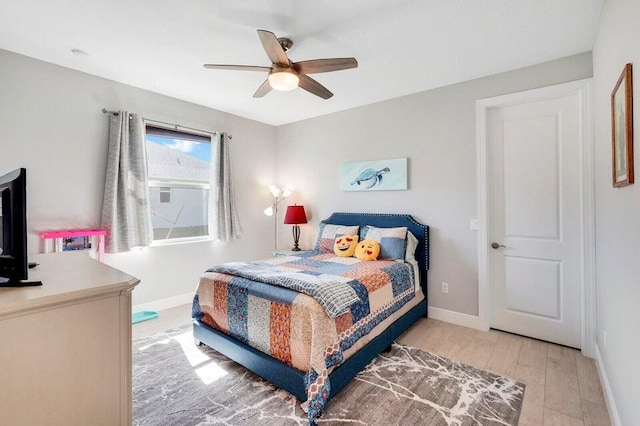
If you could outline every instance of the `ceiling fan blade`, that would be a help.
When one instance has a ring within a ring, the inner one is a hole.
[[[293,64],[294,69],[302,74],[308,74],[328,72],[341,70],[355,68],[359,65],[355,58],[330,58],[328,59],[317,59],[297,62]]]
[[[331,92],[317,81],[303,74],[299,74],[299,87],[300,87],[307,91],[324,99],[328,99],[332,97],[333,93]]]
[[[272,32],[264,30],[257,30],[259,37],[264,49],[272,63],[277,64],[288,66],[289,64],[289,60],[285,52],[277,38],[275,34]]]
[[[204,68],[209,69],[231,70],[246,71],[270,71],[271,67],[259,66],[237,65],[231,65],[209,64],[204,64]]]
[[[272,89],[272,88],[267,78],[261,85],[254,94],[253,97],[255,98],[259,98],[264,96],[269,93]]]

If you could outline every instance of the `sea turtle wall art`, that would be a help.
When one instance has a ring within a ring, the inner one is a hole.
[[[398,159],[345,163],[342,164],[341,173],[341,189],[344,191],[369,191],[392,190],[405,190],[408,188],[407,181],[407,157]]]

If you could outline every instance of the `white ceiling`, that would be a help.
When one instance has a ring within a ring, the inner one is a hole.
[[[0,16],[0,48],[173,97],[274,125],[279,125],[551,60],[591,50],[595,38],[602,0],[326,0],[322,1],[280,0],[219,1],[215,0],[2,0]],[[209,70],[202,68],[203,63],[240,64],[270,66],[255,29],[265,29],[295,41],[288,57],[294,61],[331,57],[357,57],[359,68],[312,76],[334,93],[333,99],[323,100],[301,89],[290,92],[273,91],[262,99],[251,97],[267,73]],[[88,52],[86,57],[72,55],[72,48]]]

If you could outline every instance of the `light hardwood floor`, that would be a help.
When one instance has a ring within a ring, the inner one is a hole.
[[[484,332],[431,319],[422,319],[398,339],[399,343],[416,347],[482,369],[513,378],[526,384],[525,397],[519,425],[524,426],[606,426],[610,423],[594,359],[583,357],[577,350],[494,330]],[[137,340],[171,328],[190,323],[190,305],[184,305],[158,312],[159,318],[133,325],[133,339]]]

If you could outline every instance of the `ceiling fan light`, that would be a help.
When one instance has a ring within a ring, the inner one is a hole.
[[[272,88],[277,90],[284,91],[289,91],[297,88],[299,83],[299,79],[297,75],[289,71],[281,71],[279,72],[271,73],[268,78],[269,82]]]

